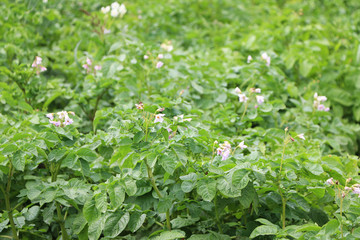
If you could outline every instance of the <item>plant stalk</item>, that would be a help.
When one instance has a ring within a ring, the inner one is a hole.
[[[11,208],[10,199],[11,181],[12,176],[14,171],[11,161],[10,160],[9,168],[9,172],[7,184],[6,189],[6,191],[3,186],[0,186],[0,188],[3,193],[5,198],[5,202],[6,210],[7,211],[11,227],[12,235],[13,235],[12,238],[18,240],[19,240],[19,238],[17,234],[17,230],[15,224],[13,216],[13,211]]]
[[[65,218],[62,216],[60,204],[57,202],[55,203],[56,207],[58,219],[58,222],[60,226],[62,234],[62,239],[64,240],[68,240],[70,239],[66,231],[65,224],[64,225]],[[57,180],[57,176],[60,166],[61,162],[60,160],[59,166],[56,166],[52,165],[53,167],[52,175],[51,179],[53,183],[54,182]]]
[[[149,179],[150,179],[151,183],[153,188],[157,194],[159,198],[163,198],[163,197],[156,184],[155,179],[153,175],[152,170],[148,164],[146,159],[144,159],[144,161],[146,165]],[[166,212],[166,223],[168,230],[171,230],[170,219],[170,213],[168,209]]]

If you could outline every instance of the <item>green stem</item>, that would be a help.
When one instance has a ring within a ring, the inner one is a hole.
[[[246,101],[245,108],[241,118],[241,122],[242,122],[245,115],[248,107],[249,101]]]
[[[64,225],[65,220],[66,219],[62,216],[60,204],[57,201],[56,203],[56,207],[58,219],[58,222],[60,226],[62,234],[62,239],[65,240],[69,240],[69,237],[66,231],[65,224]],[[52,182],[55,182],[57,180],[57,176],[58,172],[61,162],[60,161],[59,166],[57,166],[51,165],[53,166],[52,169],[53,169],[51,178]]]
[[[217,209],[217,196],[215,196],[214,201],[215,214],[218,228],[219,228],[220,233],[222,233],[222,229],[220,221],[219,216]]]
[[[7,211],[11,227],[12,233],[14,239],[19,240],[17,233],[17,231],[14,220],[13,216],[13,212],[11,208],[10,199],[11,181],[12,176],[14,171],[11,161],[10,160],[9,171],[8,179],[6,189],[5,191],[2,186],[1,188],[4,194],[5,198],[6,211]]]
[[[282,228],[285,229],[286,223],[286,199],[283,195],[282,191],[280,187],[280,184],[278,187],[282,202],[282,213],[281,218],[282,224]]]
[[[341,194],[341,192],[340,194],[340,222],[341,236],[342,240],[343,238],[343,223],[342,219],[343,203],[343,199],[344,199]],[[340,188],[339,191],[340,192]]]
[[[144,161],[146,165],[149,179],[150,179],[151,183],[153,188],[157,194],[159,198],[163,198],[163,197],[156,184],[155,179],[153,175],[152,170],[148,164],[146,159],[144,159]],[[170,219],[170,213],[168,209],[166,212],[166,223],[168,230],[171,230]]]
[[[282,213],[281,218],[282,224],[282,228],[285,229],[286,223],[286,199],[283,194],[282,190],[280,186],[281,182],[282,171],[282,167],[283,165],[285,152],[287,143],[288,143],[287,138],[287,133],[288,129],[286,127],[285,132],[283,146],[282,156],[281,161],[279,173],[278,178],[278,183],[277,183],[280,196],[281,196],[282,204]]]

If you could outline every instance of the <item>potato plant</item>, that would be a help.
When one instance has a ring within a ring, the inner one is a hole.
[[[4,0],[0,7],[0,139],[0,239],[91,239],[163,240],[182,239],[196,240],[235,239],[360,239],[360,193],[359,160],[360,118],[358,65],[360,61],[357,0],[316,1],[246,0],[160,1],[102,1]]]

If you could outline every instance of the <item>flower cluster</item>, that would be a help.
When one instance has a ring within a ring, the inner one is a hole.
[[[155,59],[156,64],[155,65],[156,68],[160,68],[165,64],[161,61],[159,60],[164,58],[164,55],[160,53]],[[150,58],[149,55],[151,54],[147,55],[146,54],[143,56],[144,60],[146,60]]]
[[[101,10],[102,13],[106,14],[110,12],[110,15],[113,17],[118,17],[120,14],[120,17],[122,17],[126,14],[127,10],[124,4],[121,4],[121,5],[117,2],[113,2],[110,6],[102,7]]]
[[[222,160],[226,160],[230,155],[232,151],[231,150],[231,146],[229,142],[225,140],[223,144],[219,144],[219,146],[216,151],[217,155],[218,155],[222,156]],[[241,142],[240,142],[238,146],[237,146],[234,151],[236,150],[236,148],[240,148],[242,150],[248,147],[244,144],[244,141],[243,141]],[[218,144],[217,140],[216,142],[215,140],[214,144]]]
[[[39,76],[40,72],[43,72],[47,70],[47,68],[40,64],[42,64],[42,58],[38,56],[36,56],[34,62],[33,60],[32,67],[35,68],[36,68],[36,72]]]
[[[170,52],[173,50],[173,46],[171,42],[172,41],[166,41],[162,43],[160,47],[165,50],[165,51]]]
[[[328,185],[338,186],[337,187],[340,193],[340,191],[341,191],[341,195],[343,198],[350,192],[354,193],[352,194],[357,194],[360,199],[360,184],[355,184],[350,187],[346,186],[350,181],[351,183],[352,178],[348,178],[346,181],[346,184],[343,190],[341,190],[340,189],[339,185],[339,181],[332,179],[334,178],[328,178],[325,183]]]
[[[88,71],[86,72],[89,73],[93,71],[95,74],[96,72],[97,71],[98,71],[102,69],[101,65],[98,65],[92,66],[92,60],[87,57],[86,62],[86,63],[81,66]]]
[[[237,86],[235,89],[235,91],[238,95],[240,103],[241,102],[247,102],[249,98],[243,93],[242,92]],[[258,104],[263,104],[264,102],[264,97],[260,95],[256,95],[256,99]],[[261,93],[261,89],[259,88],[250,88],[250,93]]]
[[[65,111],[61,111],[61,112],[54,113],[50,113],[46,114],[46,117],[49,118],[49,122],[55,126],[58,127],[63,127],[67,125],[71,125],[73,123],[73,119],[70,118],[69,115],[70,114],[74,116],[75,116],[75,113],[70,111],[69,112]]]
[[[318,96],[318,95],[316,92],[314,95],[314,100],[313,105],[316,110],[321,111],[326,111],[326,112],[330,110],[330,108],[328,107],[326,107],[321,103],[324,102],[328,99],[327,98],[326,96]]]

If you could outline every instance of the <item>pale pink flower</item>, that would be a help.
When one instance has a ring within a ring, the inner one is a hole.
[[[55,119],[54,118],[54,113],[50,113],[46,114],[46,117],[50,119],[51,120]]]
[[[241,94],[242,93],[240,89],[237,87],[236,86],[235,91],[237,94]]]
[[[111,30],[109,29],[104,28],[104,29],[103,33],[106,34],[112,33],[111,32]]]
[[[43,66],[40,67],[40,72],[43,72],[47,70],[47,68]]]
[[[139,104],[135,104],[136,108],[140,110],[143,110],[144,109],[144,105],[141,101]]]
[[[163,59],[164,58],[163,54],[158,54],[158,58],[157,56],[158,59]]]
[[[95,65],[94,69],[97,71],[101,70],[102,68],[102,66],[100,65]]]
[[[62,124],[61,123],[60,121],[53,121],[49,120],[50,123],[57,127],[58,127]]]
[[[163,62],[159,61],[158,63],[157,61],[156,68],[160,68],[165,64]]]
[[[88,65],[92,65],[92,60],[87,57],[86,62]]]
[[[260,106],[263,102],[264,104],[264,97],[262,96],[257,95],[256,98],[256,99],[259,105],[260,103]]]
[[[165,116],[165,114],[159,114],[155,115],[155,118],[154,123],[160,122],[160,123],[164,121],[163,116]]]
[[[298,138],[305,140],[304,133],[300,133],[302,134],[297,135]]]
[[[239,101],[242,102],[246,102],[248,99],[245,94],[240,94],[238,95],[239,97]]]
[[[331,179],[326,180],[326,184],[333,185],[334,185],[333,178],[329,178]]]
[[[257,93],[261,93],[261,89],[260,88],[256,88],[255,91]]]
[[[69,125],[73,123],[73,120],[71,118],[67,117],[66,116],[64,123],[65,125]]]
[[[148,55],[144,55],[144,57],[142,57],[146,60],[150,58],[149,57]]]
[[[87,70],[89,69],[89,66],[87,64],[83,64],[82,67]]]

